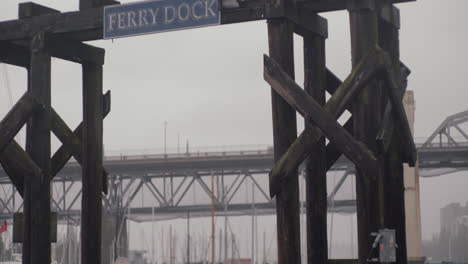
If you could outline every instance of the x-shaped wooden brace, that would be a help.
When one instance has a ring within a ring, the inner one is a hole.
[[[400,125],[405,142],[411,142],[406,146],[411,154],[409,163],[414,164],[416,157],[416,150],[401,100],[397,83],[394,78],[395,74],[389,56],[381,48],[377,47],[365,56],[346,79],[338,88],[323,108],[299,86],[294,81],[274,60],[264,55],[264,78],[280,96],[301,114],[306,121],[316,124],[320,129],[305,129],[276,164],[270,174],[270,196],[274,197],[281,189],[282,184],[305,159],[320,139],[325,134],[329,140],[357,166],[364,171],[373,172],[377,167],[377,160],[372,152],[360,142],[354,139],[348,131],[339,124],[336,120],[344,111],[362,88],[378,74],[382,73],[387,86],[390,100],[392,104],[391,110],[393,115]]]
[[[51,181],[64,166],[72,156],[73,156],[78,163],[82,166],[82,150],[81,146],[82,130],[83,123],[80,123],[74,131],[71,130],[55,111],[52,111],[52,131],[63,144],[52,157],[51,162]],[[110,90],[107,93],[103,95],[103,119],[107,116],[110,111]],[[107,194],[108,190],[107,181],[108,175],[107,171],[103,168],[102,187],[104,193]]]
[[[14,139],[14,137],[20,130],[34,112],[42,107],[41,105],[30,93],[26,92],[14,106],[0,123],[0,161],[6,173],[20,194],[23,195],[24,177],[40,177],[42,173],[41,169],[36,164]]]
[[[388,102],[385,109],[382,126],[377,135],[377,139],[381,152],[387,152],[390,144],[394,126],[392,113],[391,112],[391,102]],[[327,172],[331,168],[340,157],[342,153],[339,149],[333,142],[329,142],[326,147],[326,157],[327,161],[326,168]],[[334,75],[331,71],[327,69],[326,88],[330,94],[334,94],[338,88],[342,83],[340,79]],[[402,84],[401,90],[399,94],[401,100],[402,100],[407,88],[407,84],[406,80],[411,72],[407,66],[400,62],[400,73]],[[349,133],[353,134],[353,125],[354,119],[352,115],[343,126]],[[411,157],[411,153],[408,153],[408,148],[401,149],[404,153],[406,162],[410,162]],[[352,114],[352,108],[346,109]]]
[[[28,153],[14,140],[14,137],[28,120],[33,113],[41,108],[41,103],[28,93],[27,91],[15,105],[0,123],[0,162],[13,184],[21,195],[23,195],[24,181],[24,177],[42,177],[42,171],[30,157]],[[56,112],[52,109],[52,132],[61,140],[63,144],[57,151],[52,158],[52,171],[50,181],[67,162],[73,156],[81,165],[81,137],[82,123],[72,132]],[[103,119],[110,111],[110,91],[103,95]],[[103,168],[103,192],[107,194],[107,173]]]

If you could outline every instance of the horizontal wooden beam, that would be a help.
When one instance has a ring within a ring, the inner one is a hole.
[[[32,2],[26,2],[24,3],[20,3],[19,6],[18,11],[18,15],[19,19],[31,18],[32,17],[45,14],[56,13],[60,13],[60,11]]]
[[[26,92],[8,113],[0,123],[0,153],[4,150],[7,145],[12,141],[14,137],[20,130],[31,115],[40,105],[38,101],[32,96],[27,92]]]
[[[40,31],[45,31],[50,34],[62,34],[76,40],[96,40],[102,38],[103,16],[103,8],[94,8],[82,11],[62,13],[51,13],[18,20],[6,21],[0,23],[0,40],[6,40],[10,41],[15,40],[30,39],[35,34]],[[91,30],[92,34],[89,33]]]
[[[51,159],[51,177],[50,181],[52,181],[59,171],[63,168],[70,158],[74,155],[76,148],[77,143],[75,139],[67,136],[63,136],[64,141],[70,141],[69,144],[73,146],[70,149],[69,145],[64,143],[54,154]],[[111,99],[110,94],[109,90],[103,97],[103,119],[109,114],[110,110]],[[81,122],[73,132],[73,135],[78,139],[82,137],[83,122]],[[103,189],[104,193],[107,193],[107,177],[103,177]],[[64,133],[68,134],[67,132],[63,132],[63,126],[61,127],[56,127],[54,133],[60,134]],[[59,124],[53,124],[53,126],[57,126]]]
[[[112,0],[79,0],[79,9],[82,10],[88,9],[91,8],[100,7],[108,5],[113,5],[120,4],[120,2]]]
[[[42,173],[41,169],[37,165],[15,140],[12,140],[8,146],[6,147],[4,151],[0,153],[0,162],[5,172],[9,177],[18,192],[23,196],[24,184],[24,177],[41,177]]]
[[[345,10],[349,9],[349,3],[348,5],[349,0],[306,0],[302,3],[306,6],[315,12],[315,13],[326,12]],[[392,0],[390,1],[394,4],[417,1],[417,0]]]
[[[87,62],[99,65],[104,65],[105,49],[96,47],[86,44],[82,43],[78,41],[61,37],[53,36],[50,41],[49,48],[52,56],[69,61],[79,63],[83,63]]]
[[[229,24],[243,22],[261,20],[267,18],[266,15],[265,0],[248,0],[244,1],[234,0],[222,0],[220,7],[221,16],[220,20],[221,24]]]
[[[30,56],[29,49],[21,45],[17,45],[9,42],[4,41],[0,41],[0,62],[3,63],[12,65],[20,67],[28,68],[29,66],[30,60]]]
[[[334,142],[346,156],[356,164],[361,169],[367,171],[373,171],[376,167],[377,160],[372,153],[361,143],[357,141],[335,120],[335,116],[325,109],[324,109],[316,102],[288,76],[277,63],[266,55],[264,55],[264,78],[279,95],[302,115],[307,122],[311,122],[319,127],[331,142]],[[270,195],[274,196],[281,190],[281,177],[287,177],[289,174],[274,174],[273,170],[270,176]],[[310,138],[316,139],[322,137],[321,132],[317,129],[311,129]],[[345,103],[340,102],[336,102],[338,110]],[[372,67],[366,67],[366,69],[373,68],[379,68],[374,66]],[[286,156],[291,154],[289,151],[285,153]],[[297,159],[297,157],[292,158]]]
[[[305,7],[300,7],[297,5],[292,8],[287,8],[285,16],[294,23],[295,27],[294,32],[302,36],[308,35],[312,33],[320,36],[324,38],[328,38],[328,23],[326,19],[313,12]]]
[[[89,8],[79,11],[60,13],[55,10],[32,3],[26,3],[23,9],[22,19],[2,22],[0,22],[0,40],[18,40],[31,38],[36,32],[45,31],[50,34],[54,34],[71,39],[81,41],[89,41],[102,39],[103,33],[103,7],[95,7]],[[221,7],[221,24],[227,24],[260,20],[270,18],[280,17],[280,16],[269,17],[266,8],[267,0],[229,0],[235,4],[228,7]],[[307,14],[331,11],[343,10],[347,9],[347,0],[320,0],[318,1],[308,1],[296,5],[292,15],[290,10],[283,13],[281,17],[288,17],[299,25],[310,26],[306,24],[313,21]],[[383,10],[382,17],[391,20],[396,13],[390,10]],[[415,0],[393,0],[393,3],[411,2]]]

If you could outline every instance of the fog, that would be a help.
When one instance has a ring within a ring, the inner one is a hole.
[[[104,90],[112,90],[112,109],[104,124],[104,141],[106,153],[124,153],[137,150],[161,152],[164,145],[164,122],[167,121],[167,145],[172,152],[187,142],[193,146],[272,145],[270,88],[263,79],[263,54],[268,52],[266,23],[262,21],[110,40],[97,41],[89,43],[106,49],[106,62],[104,66]],[[414,91],[416,102],[415,139],[420,142],[427,138],[446,117],[468,109],[467,99],[468,95],[468,33],[466,29],[468,4],[467,0],[421,0],[417,2],[398,5],[401,11],[401,59],[411,70],[408,89]],[[439,209],[451,202],[465,203],[468,199],[468,172],[458,172],[440,177],[420,179],[423,238],[428,239],[439,230]],[[81,69],[79,65],[54,59],[52,81],[53,106],[70,127],[74,127],[82,120],[81,95]],[[348,16],[346,12],[325,13],[329,26],[329,37],[327,41],[327,66],[343,79],[349,74],[351,67]],[[8,65],[0,76],[0,116],[4,116],[11,106],[5,83],[9,83],[13,103],[24,93],[26,86],[26,71]],[[334,215],[334,240],[339,256],[350,256],[355,251],[348,247],[356,223],[349,215]],[[248,256],[250,248],[248,230],[244,226],[250,226],[250,217],[229,219],[232,226],[247,245],[241,245],[242,255]],[[147,248],[150,242],[144,234],[151,225],[131,223],[131,248]],[[267,242],[274,240],[275,221],[273,216],[258,217],[260,241],[265,229]],[[303,83],[302,56],[302,39],[296,36],[294,40],[296,75],[297,84]],[[16,19],[18,0],[5,0],[1,3],[0,20]],[[64,11],[77,10],[78,1],[40,0],[35,2]],[[209,219],[193,220],[199,234],[209,234]],[[183,237],[185,220],[177,220],[170,223]],[[298,116],[299,132],[303,130],[303,120]],[[156,230],[160,230],[169,223],[157,223]],[[53,148],[60,146],[58,140],[54,139]],[[331,175],[329,183],[334,181]]]

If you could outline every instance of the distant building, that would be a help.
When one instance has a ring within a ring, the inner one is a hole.
[[[462,206],[458,203],[452,203],[440,209],[440,233],[433,237],[432,241],[424,241],[424,254],[431,259],[431,262],[468,262],[468,252],[466,249],[466,245],[468,245],[468,203],[464,206]]]
[[[454,228],[460,220],[458,219],[468,215],[468,204],[467,202],[465,206],[461,206],[460,203],[452,203],[440,209],[440,233],[448,232],[453,231],[452,228]]]

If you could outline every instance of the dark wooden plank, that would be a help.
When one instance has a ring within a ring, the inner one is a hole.
[[[24,200],[24,209],[25,219],[24,224],[23,263],[51,263],[50,216],[50,184],[47,180],[50,173],[50,151],[51,93],[51,56],[47,52],[45,32],[40,32],[31,39],[31,60],[29,73],[30,83],[29,92],[43,104],[43,109],[35,112],[31,119],[30,127],[27,131],[27,151],[32,159],[43,172],[42,177],[25,177]]]
[[[309,156],[305,161],[306,199],[307,244],[307,263],[312,264],[327,264],[328,258],[327,233],[327,182],[326,178],[327,174],[326,166],[327,158],[325,155],[325,138],[323,137],[316,143],[316,147],[313,151],[309,152]],[[327,78],[325,52],[325,38],[316,34],[311,33],[303,36],[304,44],[304,90],[323,107],[326,101],[326,94]],[[305,126],[306,129],[318,129],[318,127],[306,121]]]
[[[112,0],[79,0],[79,9],[82,10],[83,10],[96,7],[101,7],[107,5],[115,5],[120,4],[120,2]]]
[[[0,153],[0,162],[3,168],[15,187],[22,197],[23,196],[24,184],[24,177],[41,177],[41,170],[25,151],[13,140],[5,149],[4,151]]]
[[[401,137],[400,136],[401,143],[401,147],[405,149],[403,151],[405,154],[405,161],[410,165],[408,166],[414,167],[417,159],[417,152],[416,148],[406,114],[403,105],[400,94],[401,89],[398,80],[400,80],[400,74],[397,75],[394,69],[391,58],[388,55],[386,58],[386,72],[385,77],[387,92],[390,99],[392,105],[391,110],[392,108],[393,117],[396,122],[399,129],[398,133]]]
[[[385,224],[387,228],[395,229],[396,235],[396,242],[398,246],[396,250],[397,263],[405,264],[408,263],[406,236],[405,194],[404,179],[404,174],[402,160],[402,155],[400,149],[401,144],[399,133],[390,133],[385,136],[392,137],[388,140],[390,144],[388,151],[385,151],[384,175],[385,193]],[[392,62],[392,67],[400,69],[399,74],[401,78],[401,89],[398,95],[401,101],[407,86],[405,80],[410,72],[399,60],[400,55],[399,48],[399,27],[393,23],[389,23],[385,20],[379,19],[379,43],[382,48],[388,52]],[[393,117],[391,114],[390,103],[387,101],[384,117],[383,127],[387,126],[393,132]],[[390,9],[389,5],[385,4],[387,9]]]
[[[267,18],[265,4],[265,0],[247,0],[245,1],[229,1],[229,3],[220,1],[221,6],[220,10],[221,14],[220,20],[221,24],[227,24],[243,22],[261,20]]]
[[[300,263],[301,256],[300,247],[299,194],[298,178],[297,170],[291,173],[291,181],[289,181],[282,186],[276,198],[277,212],[277,228],[278,264],[295,263]],[[282,154],[286,152],[291,143],[295,140],[297,133],[296,114],[293,108],[273,89],[272,90],[272,111],[273,127],[274,149],[274,160],[278,161]],[[268,22],[268,32],[269,50],[270,56],[276,60],[292,78],[294,73],[293,24],[285,19],[270,19]]]
[[[103,143],[103,118],[102,81],[102,65],[98,65],[89,63],[83,63],[83,130],[82,134],[83,149],[82,153],[83,157],[82,182],[82,195],[81,236],[81,259],[83,264],[97,264],[101,263],[101,235],[102,193]]]
[[[391,113],[390,104],[387,104],[386,108],[382,122],[382,126],[377,136],[377,140],[379,143],[379,147],[381,152],[386,152],[390,143],[391,135],[393,131],[393,119]],[[326,146],[327,166],[328,171],[340,157],[343,153],[331,142]],[[342,83],[334,74],[327,70],[327,91],[332,94],[336,91],[336,87],[337,87]],[[353,134],[353,117],[351,116],[345,123],[343,126],[350,134]],[[402,74],[405,78],[409,75],[410,71],[404,64],[400,62]],[[352,109],[348,108],[347,110],[352,113]]]
[[[382,177],[381,165],[371,174],[359,167],[356,167],[356,191],[357,213],[358,239],[358,258],[360,263],[367,263],[369,259],[377,257],[377,251],[371,251],[372,245],[374,238],[370,236],[371,232],[375,232],[382,227],[381,219],[382,214],[380,204],[381,200],[379,194],[380,189],[378,183]],[[364,143],[372,152],[377,153],[378,149],[375,139],[376,134],[381,122],[382,111],[381,101],[383,101],[384,94],[381,88],[375,80],[366,86],[359,97],[354,101],[353,112],[354,138]],[[377,14],[376,10],[366,9],[357,9],[349,11],[350,22],[352,63],[354,69],[371,48],[378,46],[377,34],[378,30],[377,25]]]
[[[82,156],[82,150],[81,139],[73,133],[60,116],[52,108],[52,116],[51,129],[52,131],[62,143],[66,147],[71,151],[74,158],[81,164]]]
[[[325,110],[337,119],[349,105],[352,100],[364,86],[377,72],[382,64],[382,49],[376,49],[367,54],[353,71],[335,92],[330,100],[325,105]],[[303,162],[308,155],[309,151],[313,149],[315,144],[323,135],[320,130],[310,130],[306,129],[301,134],[293,143],[288,150],[275,165],[270,174],[270,195],[273,197],[281,184],[282,181],[285,181],[289,172],[297,169],[299,165]]]
[[[368,150],[364,145],[357,141],[345,130],[340,125],[332,114],[323,108],[314,100],[303,91],[281,68],[277,63],[265,55],[264,58],[264,78],[272,87],[279,94],[299,113],[303,116],[306,121],[317,125],[330,141],[334,142],[349,159],[364,171],[373,172],[376,167],[376,159],[371,151]],[[270,188],[277,187],[270,184]],[[276,189],[271,193],[277,193]],[[322,136],[318,134],[318,139]]]
[[[0,41],[0,62],[20,67],[25,67],[25,68],[29,67],[30,59],[29,53],[29,49],[25,47],[18,45],[13,44],[9,42],[4,41]]]
[[[0,40],[18,40],[31,38],[35,33],[41,30],[46,30],[51,34],[60,34],[67,33],[69,38],[72,35],[74,40],[96,40],[102,38],[103,16],[103,8],[94,8],[78,12],[56,13],[52,13],[19,20],[6,21],[0,23]],[[86,34],[90,31],[94,32],[92,35]],[[79,34],[84,33],[85,39]]]
[[[52,37],[50,43],[50,48],[53,56],[62,59],[78,63],[82,63],[89,62],[94,64],[103,65],[104,63],[105,50],[101,48],[96,47],[73,40],[62,37]]]
[[[286,9],[286,17],[295,23],[295,33],[304,36],[308,35],[312,33],[319,35],[325,38],[329,37],[328,36],[328,24],[326,19],[320,16],[306,8],[302,6],[295,6]]]
[[[5,148],[13,139],[20,130],[31,115],[40,105],[38,101],[30,93],[26,92],[13,107],[7,114],[4,118],[0,123],[0,152],[2,152]]]
[[[73,151],[63,144],[56,152],[53,156],[51,160],[52,166],[51,164],[52,169],[50,182],[64,166],[73,155]],[[111,102],[110,90],[103,96],[103,119],[109,114],[111,107],[110,108]],[[76,137],[81,138],[82,134],[83,125],[81,122],[73,132]],[[104,179],[103,180],[103,192],[107,195],[107,181],[106,179],[107,175],[103,175]]]
[[[333,95],[342,83],[342,82],[332,71],[327,68],[327,76],[326,74],[327,80],[327,85],[326,87],[328,92],[332,95]]]
[[[341,156],[343,154],[340,150],[339,147],[337,147],[335,143],[331,142],[329,142],[326,147],[326,152],[327,162],[326,167],[327,171],[330,170],[335,163]],[[351,117],[344,123],[343,127],[346,131],[352,135],[354,126],[353,123],[353,118]]]
[[[31,2],[24,2],[26,3],[21,3],[19,4],[18,13],[18,17],[21,19],[29,18],[35,16],[46,14],[55,13],[60,13],[60,11],[35,3]]]
[[[377,135],[376,139],[379,143],[380,151],[385,153],[388,149],[391,142],[394,129],[394,123],[393,116],[391,108],[391,102],[387,101],[385,108],[384,116],[381,127]],[[400,63],[400,75],[401,79],[400,81],[401,85],[401,89],[398,93],[399,97],[402,101],[407,88],[407,79],[410,73],[409,69],[405,66]],[[408,158],[411,155],[406,154]],[[380,45],[384,46],[385,42]],[[403,151],[407,149],[408,148],[403,148]],[[382,20],[380,23],[384,23]]]
[[[322,12],[327,12],[343,10],[347,10],[349,6],[348,2],[350,2],[347,0],[305,0],[303,5],[305,5],[313,11],[317,13]],[[392,3],[399,3],[412,2],[417,0],[391,0]]]

